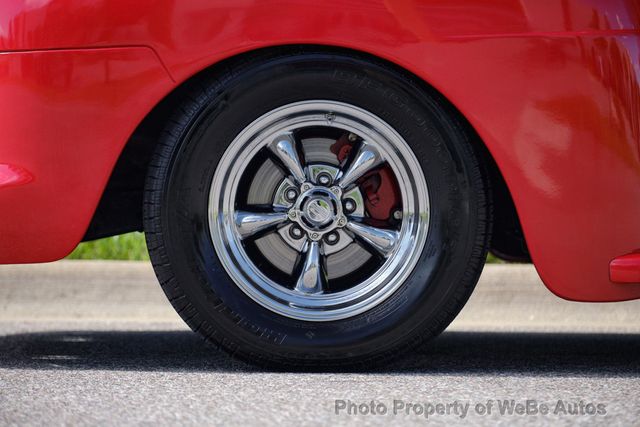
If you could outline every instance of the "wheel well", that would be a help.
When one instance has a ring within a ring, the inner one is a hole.
[[[151,156],[165,126],[175,110],[180,106],[192,87],[212,75],[249,55],[257,53],[251,51],[224,60],[207,68],[184,82],[158,104],[146,117],[136,129],[125,146],[114,168],[85,236],[82,241],[92,240],[133,231],[142,231],[142,204],[145,178]],[[328,52],[345,53],[366,56],[377,62],[385,62],[387,66],[409,75],[448,104],[449,109],[464,125],[467,131],[478,144],[476,151],[484,164],[490,184],[493,207],[493,228],[491,250],[498,257],[512,261],[531,261],[516,210],[508,188],[496,163],[479,136],[463,115],[444,97],[425,81],[392,63],[371,55],[342,48],[311,46],[315,50],[321,49]],[[304,52],[310,46],[282,46],[262,49],[260,52],[271,51],[275,54],[294,51]]]

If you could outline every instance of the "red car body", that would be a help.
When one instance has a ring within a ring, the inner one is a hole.
[[[546,286],[560,297],[585,301],[610,301],[640,298],[640,256],[631,255],[640,245],[640,3],[636,0],[332,0],[317,2],[299,0],[5,0],[0,3],[0,263],[46,262],[66,256],[83,238],[120,154],[137,127],[163,99],[193,75],[230,57],[273,46],[311,44],[356,50],[382,58],[415,74],[444,95],[470,123],[488,149],[503,176],[516,207],[531,257]]]

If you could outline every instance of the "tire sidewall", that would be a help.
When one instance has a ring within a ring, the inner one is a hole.
[[[460,283],[468,274],[468,263],[477,243],[479,207],[478,190],[470,180],[469,154],[462,143],[462,134],[436,97],[404,75],[384,66],[341,55],[316,54],[276,58],[238,70],[234,78],[213,82],[198,106],[190,110],[190,121],[173,130],[174,147],[163,185],[163,199],[158,205],[164,239],[164,247],[174,277],[204,323],[213,326],[238,352],[275,358],[334,359],[356,358],[382,352],[417,337],[438,333],[451,316],[451,298],[466,299],[470,291],[468,283]],[[287,104],[312,99],[332,100],[355,105],[376,115],[389,124],[403,137],[415,154],[424,172],[430,196],[430,215],[427,241],[417,264],[408,278],[393,295],[373,309],[351,318],[328,322],[309,322],[288,318],[272,312],[252,300],[228,276],[215,251],[209,232],[208,213],[210,187],[218,163],[228,146],[243,128],[267,112]]]

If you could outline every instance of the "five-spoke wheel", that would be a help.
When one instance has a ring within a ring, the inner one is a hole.
[[[258,303],[282,315],[305,320],[328,321],[352,316],[376,306],[392,293],[414,266],[426,240],[429,215],[427,186],[423,173],[405,141],[386,123],[371,113],[347,103],[324,100],[314,100],[289,104],[265,114],[251,124],[232,141],[214,176],[210,198],[211,235],[218,253],[228,272],[242,289]],[[380,215],[374,207],[390,206]]]
[[[472,291],[484,263],[489,236],[487,189],[475,142],[450,105],[418,79],[386,63],[361,55],[316,48],[262,50],[196,77],[179,92],[188,94],[172,116],[150,163],[145,192],[144,223],[151,260],[168,299],[191,328],[234,355],[273,367],[370,367],[394,357],[439,333],[456,315]]]

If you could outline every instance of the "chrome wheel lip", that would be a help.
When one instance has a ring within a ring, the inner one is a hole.
[[[271,111],[257,119],[240,132],[224,153],[215,171],[209,195],[209,231],[217,254],[224,268],[236,285],[251,298],[264,307],[283,316],[306,321],[334,321],[358,315],[379,305],[398,289],[413,270],[426,244],[429,225],[429,195],[424,174],[416,157],[406,142],[391,126],[375,115],[361,108],[341,102],[325,100],[312,100],[289,104]],[[372,276],[352,288],[335,293],[306,295],[275,283],[254,265],[244,250],[234,223],[234,207],[240,180],[249,161],[274,138],[281,134],[308,126],[332,126],[359,135],[384,153],[386,160],[391,167],[400,185],[403,208],[403,217],[397,244]]]

